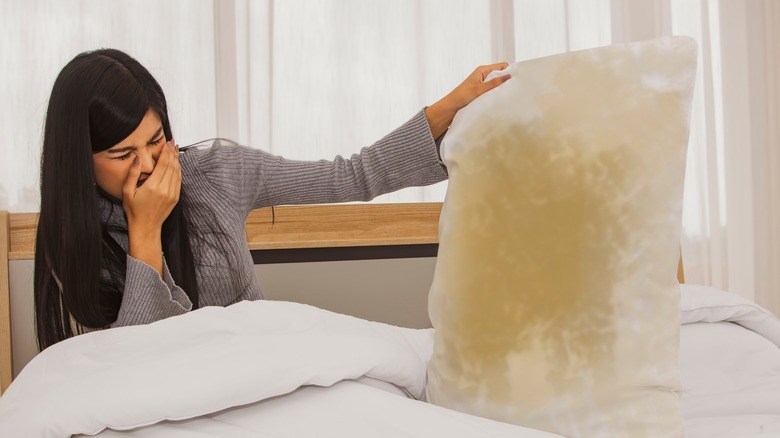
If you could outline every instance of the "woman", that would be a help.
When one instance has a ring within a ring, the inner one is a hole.
[[[149,323],[208,305],[226,306],[238,301],[262,299],[245,239],[245,223],[250,210],[269,205],[364,201],[404,187],[426,185],[447,179],[434,139],[443,135],[457,111],[475,98],[505,81],[509,76],[482,82],[490,71],[506,67],[505,63],[480,67],[448,95],[423,111],[375,144],[346,160],[308,162],[292,161],[257,150],[214,142],[212,148],[180,151],[174,142],[163,91],[151,74],[133,58],[117,50],[105,49],[80,54],[63,68],[53,87],[45,122],[41,176],[41,207],[36,246],[34,287],[38,344],[41,349],[88,329]]]

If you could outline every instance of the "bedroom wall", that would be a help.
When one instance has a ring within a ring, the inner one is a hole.
[[[255,267],[258,276],[267,299],[302,302],[337,312],[406,327],[419,328],[430,327],[427,311],[427,295],[432,279],[436,258],[418,258],[412,259],[370,260],[261,265]],[[33,262],[28,260],[12,260],[9,264],[9,278],[11,293],[11,320],[14,378],[37,353],[34,331],[33,308]]]

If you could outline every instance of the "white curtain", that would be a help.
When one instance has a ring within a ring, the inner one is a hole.
[[[175,137],[181,132],[180,142],[213,136],[215,129],[214,30],[212,1],[194,0],[185,2],[148,0],[128,2],[111,2],[99,0],[28,0],[0,0],[0,128],[0,209],[16,212],[39,211],[39,168],[43,122],[52,86],[57,75],[64,65],[80,52],[105,47],[121,49],[131,54],[150,70],[164,89],[170,104]]]
[[[236,60],[226,64],[239,66],[236,72],[226,72],[224,83],[237,96],[239,112],[235,125],[226,120],[227,135],[237,137],[239,141],[296,159],[332,158],[336,154],[347,156],[372,143],[454,88],[477,66],[491,61],[490,11],[485,2],[469,0],[392,1],[376,0],[302,0],[268,1],[240,1],[218,4],[220,11],[236,17]],[[442,201],[446,188],[445,183],[431,187],[407,189],[380,197],[379,202]]]
[[[700,42],[699,73],[692,117],[692,127],[685,195],[683,251],[687,280],[694,283],[707,284],[739,293],[780,314],[780,144],[777,130],[780,80],[780,36],[775,25],[780,22],[780,5],[774,0],[727,1],[680,0],[668,2],[670,14],[663,17],[672,33],[690,35]]]
[[[780,61],[780,6],[776,0],[329,0],[200,0],[196,1],[0,0],[0,57],[2,64],[0,127],[6,141],[0,143],[0,210],[37,211],[40,135],[48,94],[58,70],[79,51],[105,46],[125,49],[150,69],[167,92],[177,139],[181,145],[218,135],[292,158],[318,159],[353,153],[373,142],[452,89],[478,65],[505,60],[511,62],[573,50],[675,34],[693,36],[700,44],[699,75],[694,100],[685,193],[683,251],[687,281],[734,290],[780,314]],[[447,188],[445,183],[433,187],[409,189],[379,198],[380,202],[441,201]]]

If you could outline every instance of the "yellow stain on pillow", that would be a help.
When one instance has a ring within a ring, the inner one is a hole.
[[[696,67],[696,45],[688,37],[590,49],[511,65],[512,80],[474,101],[457,115],[443,146],[450,179],[440,225],[440,247],[428,307],[436,331],[433,357],[429,365],[429,401],[458,410],[573,437],[670,437],[683,435],[677,364],[679,341],[679,290],[676,280],[689,110]]]

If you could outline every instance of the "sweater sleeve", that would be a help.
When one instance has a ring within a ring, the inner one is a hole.
[[[192,304],[184,291],[175,284],[163,256],[163,274],[162,279],[156,270],[147,264],[128,255],[124,291],[122,301],[117,319],[110,327],[116,327],[151,323],[166,318],[186,313],[192,309]]]
[[[423,109],[410,120],[371,146],[365,148],[348,159],[338,156],[334,160],[306,161],[290,160],[258,150],[242,147],[222,147],[217,145],[208,150],[184,154],[186,160],[192,160],[206,180],[198,183],[206,183],[211,186],[212,195],[223,199],[227,198],[245,214],[255,208],[273,205],[309,204],[357,201],[368,201],[379,195],[407,187],[428,185],[447,179],[446,169],[442,163]]]

